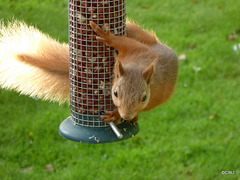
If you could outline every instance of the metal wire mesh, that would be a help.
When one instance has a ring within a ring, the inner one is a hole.
[[[111,81],[113,77],[114,55],[115,50],[96,40],[96,34],[90,27],[89,22],[93,21],[101,27],[106,24],[113,35],[122,36],[126,34],[126,23],[125,0],[69,0],[69,38],[70,70],[69,74],[70,78],[70,96],[71,116],[74,123],[78,125],[92,127],[106,127],[108,124],[100,120],[100,116],[106,111],[113,110],[114,106],[111,97]]]

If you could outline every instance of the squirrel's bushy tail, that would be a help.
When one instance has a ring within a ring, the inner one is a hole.
[[[31,26],[28,26],[24,23],[15,21],[6,25],[2,22],[0,22],[0,87],[8,89],[13,89],[23,94],[37,97],[45,100],[56,101],[61,103],[69,100],[69,82],[68,57],[68,44],[61,44],[57,41],[52,39],[35,28]]]

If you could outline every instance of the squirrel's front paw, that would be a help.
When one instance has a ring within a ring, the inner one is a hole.
[[[110,32],[110,31],[106,25],[104,25],[104,30],[105,28],[106,32],[94,22],[92,21],[90,21],[90,25],[93,31],[97,33],[98,37],[97,35],[96,38],[97,40],[105,43],[110,46],[111,45],[111,41],[113,37],[111,33]]]
[[[116,109],[112,111],[106,111],[106,115],[102,116],[101,119],[102,119],[106,122],[114,122],[115,124],[119,124],[121,121],[121,117],[117,109]]]

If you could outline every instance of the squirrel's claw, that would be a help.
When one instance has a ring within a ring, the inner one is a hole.
[[[111,38],[112,36],[110,31],[106,25],[104,25],[104,30],[105,28],[106,32],[94,22],[92,21],[90,21],[90,25],[92,29],[98,36],[96,36],[96,39],[107,44],[109,44],[111,42]]]
[[[106,115],[105,115],[100,118],[106,122],[114,122],[115,124],[119,124],[121,121],[121,115],[120,117],[119,113],[117,109],[116,110],[110,111],[106,111]]]
[[[99,37],[101,36],[96,36],[96,39],[99,41],[104,42],[104,38]]]
[[[111,116],[115,115],[119,115],[120,117],[118,110],[116,109],[112,111],[106,111],[105,114],[109,115],[113,115]]]
[[[116,109],[112,111],[106,111],[105,114],[107,115],[101,116],[101,119],[105,121],[106,122],[115,122],[113,123],[118,124],[120,123],[122,118],[121,117],[117,109]],[[138,116],[135,116],[134,118],[128,121],[128,122],[134,124],[132,125],[136,127],[136,124],[138,120]]]

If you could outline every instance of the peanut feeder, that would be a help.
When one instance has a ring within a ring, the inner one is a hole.
[[[125,0],[69,0],[69,67],[70,89],[70,98],[71,116],[62,122],[59,128],[60,135],[67,139],[84,143],[103,143],[119,141],[134,136],[139,130],[138,125],[134,126],[124,121],[116,126],[113,122],[107,123],[100,119],[101,115],[103,115],[105,111],[112,111],[115,107],[111,98],[111,81],[113,76],[114,58],[115,50],[96,40],[96,35],[89,25],[90,21],[93,21],[100,26],[106,25],[110,29],[111,33],[118,36],[122,36],[126,35],[126,17]]]

